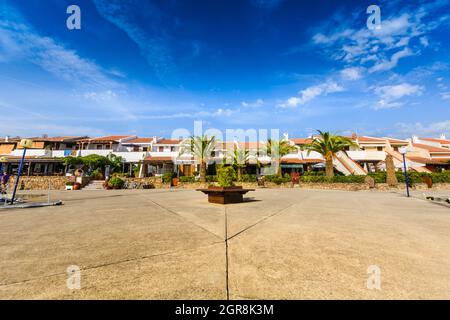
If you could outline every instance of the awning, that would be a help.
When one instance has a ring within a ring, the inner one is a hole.
[[[154,163],[173,163],[172,157],[146,157],[144,160],[145,162]]]
[[[303,164],[281,164],[281,168],[303,168]]]

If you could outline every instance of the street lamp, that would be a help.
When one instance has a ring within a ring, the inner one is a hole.
[[[23,153],[19,167],[19,169],[17,175],[17,180],[16,178],[13,194],[11,200],[11,206],[14,202],[15,196],[20,177],[24,162],[25,159],[26,149],[32,147],[33,143],[33,141],[29,139],[22,139],[19,145],[24,149],[23,152]]]
[[[399,153],[401,153],[403,158],[404,173],[405,177],[406,189],[407,193],[407,197],[410,197],[409,190],[409,186],[407,170],[406,162],[406,158],[405,156],[407,152],[407,148],[406,147],[403,147],[399,148]]]

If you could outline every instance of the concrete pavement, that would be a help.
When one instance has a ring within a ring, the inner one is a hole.
[[[0,211],[0,299],[37,299],[119,299],[276,299],[450,299],[450,209],[415,198],[409,199],[395,193],[364,191],[356,192],[294,189],[260,189],[247,195],[255,201],[223,206],[208,203],[204,194],[191,190],[53,191],[52,200],[64,199],[64,206]],[[70,264],[81,268],[81,289],[70,290],[67,286],[67,268]],[[366,283],[369,276],[366,269],[375,264],[381,271],[381,290],[368,289]]]

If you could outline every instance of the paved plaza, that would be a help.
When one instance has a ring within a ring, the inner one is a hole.
[[[409,199],[398,193],[367,191],[352,192],[340,191],[294,189],[259,189],[248,194],[246,203],[227,205],[208,204],[205,194],[191,190],[64,191],[52,192],[52,199],[65,201],[62,206],[27,209],[0,210],[0,299],[285,299],[450,299],[450,211],[448,207],[438,205],[416,198]],[[80,289],[67,288],[67,268],[72,265],[80,267]],[[368,289],[366,283],[374,266],[380,270],[380,289]]]

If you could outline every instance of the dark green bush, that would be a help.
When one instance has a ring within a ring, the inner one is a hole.
[[[372,177],[375,181],[375,183],[386,183],[386,179],[387,175],[386,172],[378,172],[374,173],[369,173],[368,176]]]
[[[433,182],[434,183],[450,183],[450,170],[448,170],[443,172],[437,173],[431,173],[431,175],[430,175]]]
[[[195,177],[193,176],[181,176],[180,178],[180,182],[188,183],[192,183],[195,182]]]
[[[172,178],[176,177],[176,174],[171,172],[167,172],[163,174],[162,179],[163,183],[171,183],[172,179]]]
[[[242,182],[256,182],[257,180],[256,175],[248,174],[243,174],[241,177]]]

